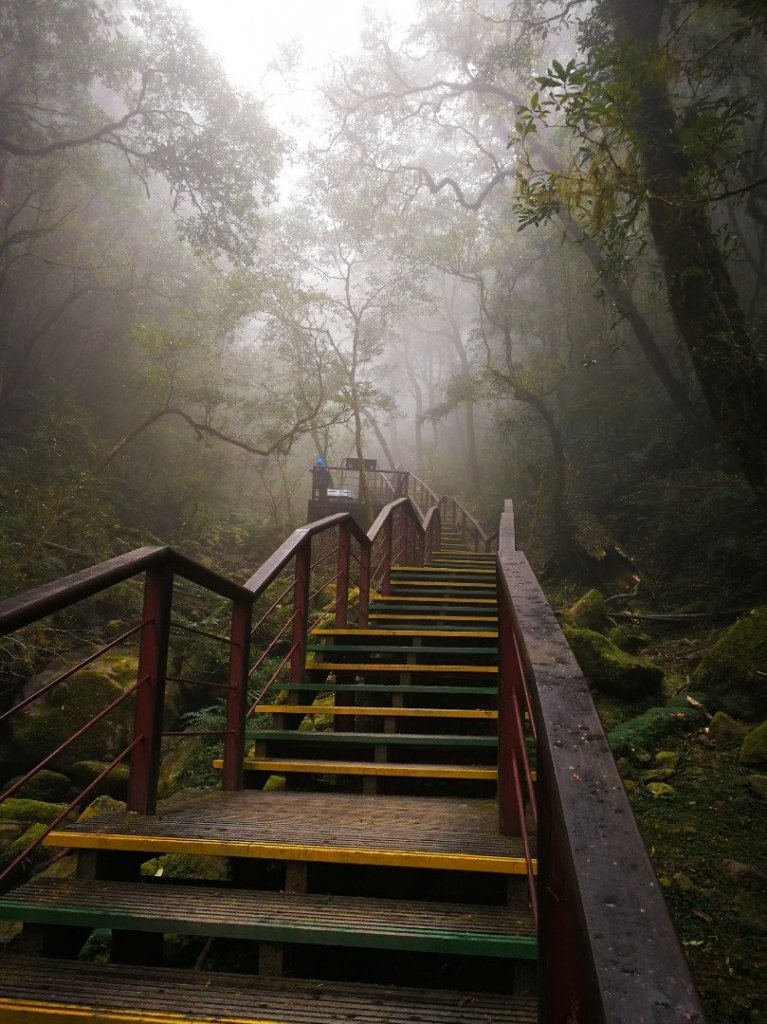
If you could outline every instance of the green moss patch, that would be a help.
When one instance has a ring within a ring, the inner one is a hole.
[[[38,763],[122,694],[136,682],[137,664],[136,656],[122,653],[107,655],[63,682],[31,705],[14,723],[14,744],[28,765]],[[134,700],[129,698],[65,751],[57,761],[57,767],[66,768],[74,762],[84,760],[97,760],[118,753],[127,743],[132,731]]]
[[[767,718],[767,607],[760,607],[738,621],[721,635],[711,650],[702,660],[695,674],[696,684],[709,695],[718,706],[732,716],[749,720],[762,720]]]
[[[567,609],[564,616],[565,622],[569,625],[579,628],[598,631],[608,627],[609,622],[605,606],[605,600],[603,594],[598,589],[592,589]]]
[[[745,765],[752,766],[762,766],[767,765],[767,720],[746,735],[740,751],[740,762]]]
[[[13,821],[28,826],[39,823],[48,824],[56,818],[67,806],[62,803],[54,803],[36,800],[15,798],[11,797],[0,804],[0,821]]]
[[[609,732],[607,738],[616,757],[629,756],[639,751],[649,753],[656,750],[672,735],[704,727],[707,720],[705,711],[695,697],[695,704],[691,704],[686,693],[673,698],[666,706],[651,708],[635,718],[631,719]]]
[[[621,650],[606,637],[592,630],[566,627],[565,635],[582,670],[597,689],[605,693],[629,699],[660,693],[663,685],[664,673],[658,666],[639,659]]]

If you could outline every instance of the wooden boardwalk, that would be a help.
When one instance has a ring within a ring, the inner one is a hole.
[[[110,813],[54,830],[45,844],[78,852],[78,878],[33,880],[0,900],[0,916],[25,923],[25,947],[43,953],[43,959],[16,958],[4,964],[0,1024],[22,1021],[238,1022],[242,1024],[489,1024],[533,1024],[537,943],[527,898],[527,867],[520,839],[500,834],[496,798],[498,644],[492,557],[447,550],[426,568],[392,567],[390,592],[371,601],[368,628],[321,628],[309,638],[305,676],[290,688],[286,703],[258,707],[246,734],[254,747],[244,764],[248,789],[190,794],[152,815]],[[164,935],[184,935],[214,943],[238,942],[253,966],[248,974],[161,968]],[[220,858],[229,880],[213,886],[182,878],[142,878],[140,863],[169,853]],[[110,929],[113,939],[109,966],[71,960],[92,929]],[[276,774],[286,778],[286,789],[263,792],[261,785]]]

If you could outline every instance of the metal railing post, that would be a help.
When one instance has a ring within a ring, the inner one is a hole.
[[[348,595],[350,568],[351,542],[351,528],[348,522],[339,525],[337,574],[336,583],[335,622],[337,627],[346,627],[348,611]]]
[[[370,594],[370,574],[371,552],[372,546],[369,544],[361,544],[359,556],[359,600],[358,604],[359,614],[359,627],[365,627],[368,623],[369,600]]]
[[[295,562],[294,613],[292,632],[292,645],[290,661],[291,679],[292,683],[301,683],[305,672],[309,602],[309,589],[311,558],[311,537],[307,537],[296,551]]]
[[[134,739],[141,738],[131,755],[127,797],[127,810],[143,814],[155,813],[159,772],[164,704],[173,586],[173,573],[170,565],[145,571],[143,618],[144,625],[141,631],[138,672],[139,687],[136,696],[133,733]]]
[[[229,687],[226,703],[226,731],[224,739],[222,784],[224,790],[239,790],[243,788],[243,762],[245,751],[245,720],[247,708],[247,687],[249,666],[250,634],[252,614],[252,603],[244,600],[233,600],[232,607],[231,641],[229,672]]]

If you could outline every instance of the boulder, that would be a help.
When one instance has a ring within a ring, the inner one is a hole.
[[[631,654],[635,654],[646,646],[651,641],[648,636],[632,626],[624,624],[619,624],[610,629],[608,636],[611,641],[621,649]]]
[[[67,806],[64,804],[11,797],[0,803],[0,821],[13,821],[28,827],[34,824],[47,824],[54,820]]]
[[[598,589],[592,589],[572,605],[564,614],[564,619],[567,624],[579,628],[597,631],[606,628],[609,624],[606,610],[604,597]]]
[[[709,738],[719,746],[723,747],[740,745],[748,732],[747,728],[723,711],[716,711],[708,727]]]
[[[626,699],[632,699],[661,693],[664,675],[658,666],[641,660],[621,650],[606,637],[592,630],[570,627],[565,627],[565,635],[582,670],[599,691]]]
[[[103,814],[114,813],[122,815],[127,812],[127,808],[126,804],[107,795],[101,795],[91,802],[80,815],[77,821],[85,821]]]
[[[747,782],[752,791],[757,795],[763,798],[767,799],[767,775],[754,774],[747,777]]]
[[[654,707],[610,731],[607,737],[615,757],[624,757],[633,756],[636,760],[649,761],[646,752],[656,749],[662,740],[673,734],[692,730],[704,726],[707,719],[705,710],[697,699],[693,698],[694,703],[690,703],[687,694],[678,694],[664,707]]]
[[[72,781],[69,777],[61,773],[43,769],[36,774],[17,790],[15,795],[20,798],[47,802],[68,801],[74,796]],[[16,782],[20,775],[8,781],[8,787]]]
[[[746,736],[742,744],[740,754],[740,763],[749,766],[756,766],[767,765],[767,721],[763,721],[762,724],[751,730]]]
[[[129,771],[128,764],[117,764],[92,792],[93,796],[105,794],[118,800],[126,799]],[[77,784],[80,791],[92,782],[106,769],[108,762],[93,760],[83,760],[73,764],[70,769],[70,775]]]
[[[736,718],[755,720],[767,718],[767,629],[767,607],[760,607],[738,621],[721,635],[712,649],[702,660],[695,672],[696,682],[720,708]]]
[[[674,797],[676,792],[672,786],[663,782],[649,782],[646,787],[649,792],[657,799],[658,798],[665,799]]]
[[[109,705],[136,683],[138,661],[135,655],[122,652],[110,652],[57,686],[32,704],[14,719],[13,739],[20,758],[29,766],[36,764],[67,740],[74,732],[92,719],[95,713]],[[74,762],[117,754],[128,742],[133,728],[134,699],[128,698],[78,740],[57,759],[56,767],[67,769]]]

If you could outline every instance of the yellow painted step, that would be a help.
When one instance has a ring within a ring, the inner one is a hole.
[[[496,597],[444,597],[440,594],[422,594],[411,597],[401,594],[379,594],[375,601],[393,601],[397,604],[409,601],[419,604],[497,604]]]
[[[480,719],[497,720],[497,710],[467,709],[406,708],[389,706],[379,707],[367,706],[363,707],[324,705],[258,705],[253,714],[300,714],[348,716],[397,717],[417,717],[441,719]]]
[[[428,630],[397,628],[378,628],[374,629],[358,628],[325,627],[323,628],[316,628],[310,631],[313,636],[366,637],[378,638],[383,637],[396,637],[400,636],[413,637],[443,638],[447,637],[464,638],[480,638],[495,639],[497,635],[497,629],[489,629],[473,631],[465,630]],[[419,651],[420,647],[414,646],[414,651]],[[428,651],[428,646],[424,646],[423,650]]]
[[[312,665],[307,665],[308,669],[317,668],[326,671],[357,672],[364,672],[368,671],[401,673],[402,672],[468,674],[497,674],[498,670],[497,666],[491,665],[422,665],[401,663],[395,664],[378,662],[352,663],[323,662]]]
[[[483,780],[496,781],[498,772],[494,767],[455,765],[441,765],[339,761],[327,761],[296,759],[292,760],[269,758],[245,758],[243,762],[245,770],[266,771],[275,774],[287,773],[338,774],[361,776],[377,776],[382,777]],[[214,759],[213,768],[221,768],[223,763],[221,759]]]

